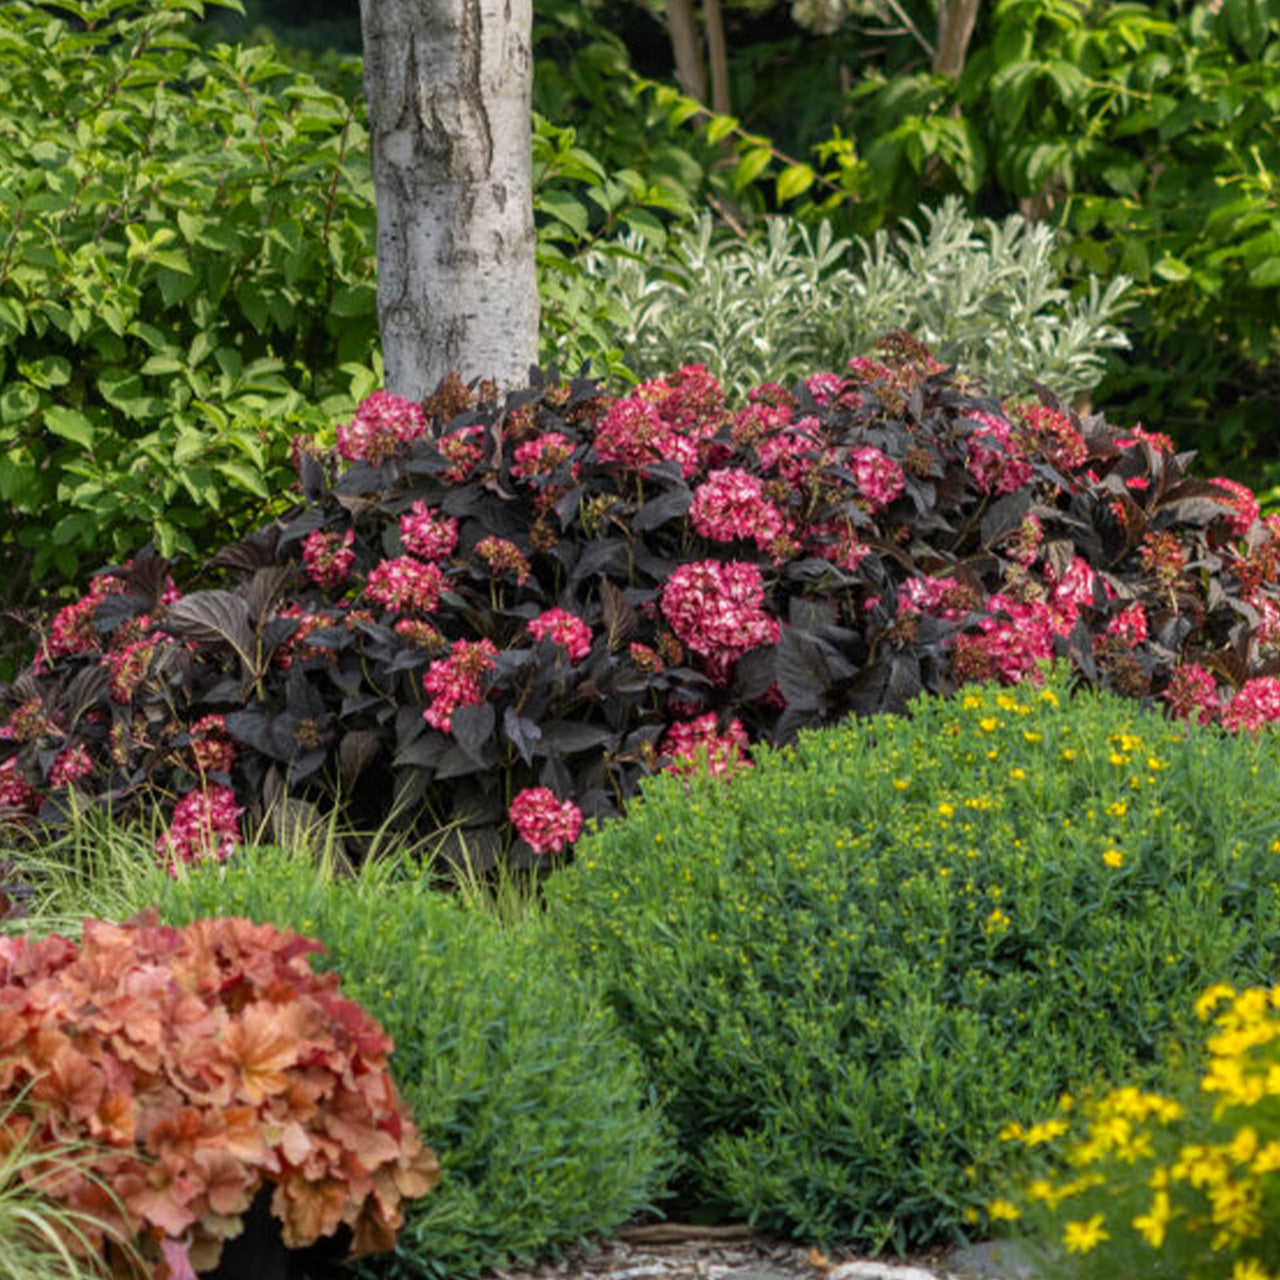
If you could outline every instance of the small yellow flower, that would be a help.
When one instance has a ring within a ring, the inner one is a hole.
[[[1156,1191],[1149,1213],[1132,1219],[1132,1225],[1143,1237],[1151,1247],[1157,1249],[1161,1248],[1164,1241],[1167,1226],[1172,1216],[1169,1196],[1166,1191]]]
[[[1118,869],[1122,867],[1124,860],[1124,856],[1122,852],[1113,848],[1109,848],[1103,854],[1103,861],[1109,868]]]
[[[1110,1234],[1104,1229],[1104,1215],[1099,1213],[1084,1221],[1067,1223],[1064,1230],[1062,1240],[1069,1253],[1088,1253],[1103,1241],[1110,1239]]]
[[[996,1199],[987,1204],[987,1211],[991,1221],[1017,1221],[1021,1216],[1021,1211],[1017,1206],[1006,1200]]]
[[[1113,818],[1122,818],[1126,816],[1127,812],[1127,804],[1124,800],[1119,800],[1108,806],[1106,813]]]
[[[962,704],[965,710],[977,710],[984,708],[984,700],[980,697],[970,694],[964,696]]]
[[[1039,732],[1028,730],[1024,730],[1023,735],[1026,742],[1033,745],[1043,741],[1043,735]]]
[[[1045,689],[1038,694],[1039,700],[1047,703],[1053,706],[1058,706],[1060,701],[1058,696],[1053,690]]]
[[[1025,780],[1027,776],[1025,770],[1019,768],[1015,768],[1009,772],[1009,778],[1014,781],[1021,781]]]
[[[995,908],[986,919],[985,929],[988,934],[1006,931],[1010,923],[1010,919],[1001,909]]]
[[[1269,852],[1273,853],[1280,853],[1280,838],[1279,838],[1272,841],[1269,847]]]
[[[999,726],[999,721],[994,717],[985,717],[979,721],[979,727],[985,732],[994,732]]]
[[[1233,987],[1221,983],[1212,985],[1203,992],[1194,1005],[1194,1010],[1198,1019],[1203,1022],[1208,1020],[1216,1006],[1223,1001],[1234,998],[1236,993]]]
[[[1069,1127],[1067,1123],[1060,1119],[1050,1119],[1033,1125],[1027,1130],[1023,1138],[1025,1145],[1031,1146],[1042,1145],[1067,1132]]]
[[[1076,760],[1078,754],[1074,749],[1068,748],[1064,748],[1061,753],[1063,759],[1068,762],[1072,762]]]
[[[1266,1269],[1257,1258],[1241,1258],[1236,1260],[1228,1280],[1275,1280],[1273,1274]]]
[[[956,810],[954,805],[947,802],[940,802],[937,807],[937,812],[944,817],[949,817],[953,816]]]
[[[892,780],[892,787],[898,791],[904,791],[909,788],[911,780],[908,778],[896,778]]]

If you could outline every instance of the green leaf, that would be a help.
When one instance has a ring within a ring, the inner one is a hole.
[[[622,221],[656,250],[660,251],[665,247],[667,240],[667,231],[662,222],[652,213],[644,209],[632,209],[623,215]]]
[[[214,469],[236,483],[242,489],[264,499],[270,498],[270,492],[260,471],[246,463],[235,461],[223,461],[214,464]]]
[[[810,188],[816,179],[816,173],[810,165],[803,163],[789,165],[778,177],[776,187],[776,197],[779,203],[783,203],[802,194]]]
[[[577,197],[565,191],[551,190],[540,193],[536,202],[538,210],[548,214],[567,226],[578,236],[585,235],[589,225],[589,215],[587,209]]]
[[[1265,260],[1253,268],[1249,275],[1249,284],[1258,288],[1270,288],[1280,285],[1280,257]]]
[[[711,119],[706,128],[706,136],[708,143],[717,144],[739,127],[739,121],[735,116],[717,115]]]
[[[95,434],[93,426],[89,419],[82,413],[62,406],[52,406],[44,412],[44,424],[52,433],[85,449],[93,448]]]
[[[731,178],[732,187],[736,190],[740,190],[749,185],[767,168],[772,159],[772,151],[764,147],[757,147],[746,152],[734,168]]]
[[[40,399],[38,392],[30,384],[23,382],[16,382],[10,384],[0,391],[0,422],[7,423],[20,421],[28,418],[39,409]]]

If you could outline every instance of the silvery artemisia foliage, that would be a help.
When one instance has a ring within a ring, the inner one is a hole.
[[[1126,307],[1129,281],[1121,276],[1105,286],[1091,276],[1085,292],[1069,292],[1054,261],[1055,242],[1052,228],[1013,215],[1002,221],[972,219],[957,198],[949,198],[938,209],[923,211],[923,227],[907,224],[896,238],[880,231],[870,240],[837,239],[826,222],[813,229],[785,216],[768,219],[763,232],[745,240],[717,230],[710,216],[673,232],[662,266],[654,270],[639,240],[626,244],[627,254],[591,254],[585,271],[609,297],[626,363],[639,379],[692,360],[702,362],[734,396],[765,380],[789,382],[817,368],[842,369],[851,356],[870,355],[880,334],[903,328],[932,348],[941,361],[958,365],[999,395],[1023,392],[1030,376],[1069,396],[1089,390],[1099,381],[1107,351],[1129,346],[1117,320]]]
[[[846,17],[851,15],[866,16],[879,13],[884,6],[879,0],[792,0],[791,13],[794,22],[817,35],[831,35],[840,27]]]

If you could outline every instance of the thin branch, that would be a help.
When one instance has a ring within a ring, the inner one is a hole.
[[[936,56],[936,49],[921,32],[909,15],[901,6],[898,0],[885,0],[889,7],[900,21],[932,59]]]

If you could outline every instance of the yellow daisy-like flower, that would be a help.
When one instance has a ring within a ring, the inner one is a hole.
[[[999,721],[994,717],[987,717],[979,720],[979,727],[985,732],[994,732],[999,726]]]
[[[1206,989],[1196,1001],[1194,1008],[1197,1018],[1201,1021],[1207,1021],[1218,1004],[1225,1000],[1234,998],[1236,993],[1234,988],[1226,984],[1219,983],[1212,985]]]
[[[1172,1216],[1170,1201],[1167,1191],[1157,1191],[1149,1212],[1132,1220],[1132,1225],[1152,1248],[1158,1249],[1162,1247],[1168,1225]]]
[[[937,812],[944,817],[950,817],[954,815],[956,811],[954,805],[947,802],[938,803]]]
[[[1113,848],[1109,848],[1102,855],[1104,863],[1109,867],[1114,869],[1118,869],[1122,867],[1124,860],[1124,856],[1122,852]]]
[[[1045,689],[1038,694],[1039,700],[1047,703],[1056,707],[1061,702],[1058,696],[1053,690]]]
[[[1258,1259],[1254,1258],[1236,1260],[1228,1280],[1275,1280],[1273,1274],[1266,1269]]]
[[[1021,1211],[1017,1206],[1006,1200],[1000,1199],[995,1199],[986,1206],[991,1221],[1017,1221],[1021,1216]]]
[[[1100,1243],[1111,1238],[1109,1234],[1104,1228],[1104,1214],[1098,1213],[1084,1221],[1068,1222],[1064,1229],[1062,1241],[1068,1252],[1083,1254],[1091,1251]]]
[[[1067,1132],[1069,1127],[1066,1121],[1059,1119],[1051,1119],[1032,1125],[1023,1136],[1024,1145],[1032,1146],[1041,1145],[1049,1142]]]

